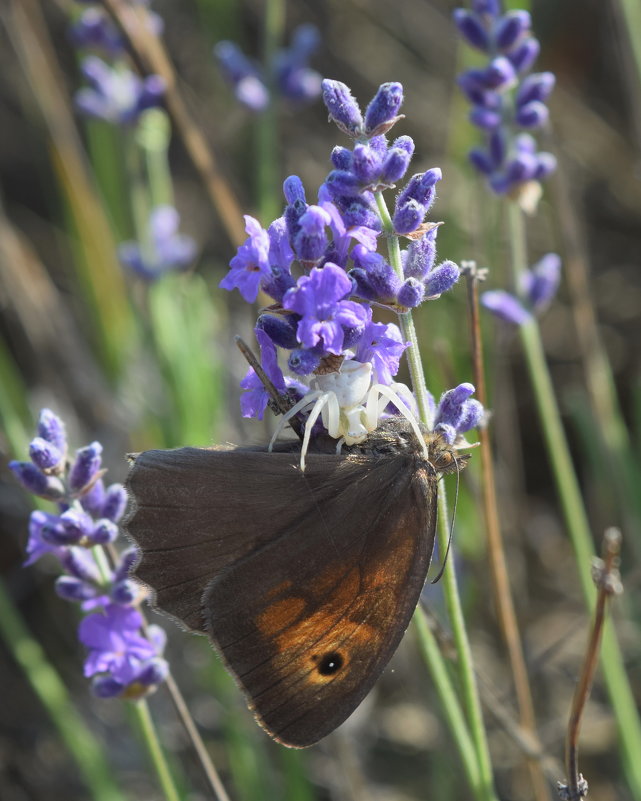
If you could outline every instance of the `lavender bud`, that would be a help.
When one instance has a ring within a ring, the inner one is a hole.
[[[442,425],[451,426],[457,430],[464,415],[464,405],[468,398],[474,393],[475,389],[473,385],[466,382],[446,392],[442,395],[438,405],[436,417],[436,423]]]
[[[297,175],[291,175],[283,182],[283,190],[285,198],[288,204],[292,204],[298,201],[306,203],[305,189],[301,180]]]
[[[113,542],[117,539],[119,531],[117,525],[110,520],[104,518],[99,520],[89,535],[90,540],[95,544],[105,544]]]
[[[60,557],[62,565],[66,571],[76,578],[84,582],[97,584],[100,580],[100,573],[93,557],[89,551],[84,548],[71,547],[67,549]]]
[[[406,278],[412,277],[421,280],[429,273],[433,266],[436,255],[436,238],[439,227],[435,227],[419,240],[411,241],[406,251],[404,267],[404,274]]]
[[[116,523],[121,519],[125,511],[127,503],[127,494],[122,484],[116,483],[109,486],[106,492],[103,504],[101,509],[100,516]]]
[[[371,186],[377,182],[381,168],[381,158],[375,150],[367,145],[359,144],[355,146],[352,157],[352,170],[362,186]]]
[[[356,245],[351,252],[356,267],[364,269],[367,275],[367,279],[375,294],[375,299],[381,302],[394,302],[400,287],[400,281],[395,271],[384,259],[379,253],[367,251],[362,245]]]
[[[83,495],[80,501],[83,508],[95,517],[106,516],[102,514],[102,510],[105,500],[105,488],[103,480],[99,478],[92,486],[90,490]]]
[[[63,575],[57,578],[54,586],[57,595],[65,600],[73,602],[81,602],[89,600],[96,597],[97,593],[97,589],[75,577]]]
[[[343,349],[351,348],[359,342],[363,335],[366,325],[364,321],[362,324],[349,327],[345,326],[342,326],[344,335],[343,344]]]
[[[262,281],[262,287],[267,294],[280,303],[285,293],[296,284],[296,283],[289,269],[273,265],[270,267],[271,275],[271,279]]]
[[[531,321],[531,315],[514,296],[502,290],[494,290],[482,293],[480,300],[482,305],[500,319],[519,326]]]
[[[325,185],[329,190],[333,197],[341,196],[345,197],[358,196],[363,188],[360,180],[354,173],[341,170],[334,170],[330,172],[325,181]]]
[[[161,658],[154,658],[147,663],[142,671],[136,676],[136,681],[147,687],[158,685],[165,681],[169,673],[169,669],[167,661]]]
[[[411,153],[402,148],[396,147],[392,147],[389,151],[383,163],[380,175],[380,182],[386,184],[393,184],[402,179],[406,172],[411,160]]]
[[[18,480],[26,490],[34,494],[49,500],[58,500],[64,496],[64,487],[61,481],[54,477],[45,475],[31,462],[23,462],[13,461],[9,463],[9,467],[12,471]]]
[[[469,398],[463,405],[463,413],[458,425],[458,433],[464,433],[473,428],[477,428],[483,421],[485,412],[483,406],[478,400]]]
[[[413,308],[417,306],[423,301],[425,294],[425,288],[422,282],[414,278],[409,277],[403,284],[399,290],[397,296],[397,301],[399,305],[409,308]]]
[[[537,165],[534,176],[535,180],[542,180],[547,177],[553,172],[555,171],[557,164],[557,159],[553,154],[545,152],[541,152],[536,155]]]
[[[498,56],[491,60],[484,72],[484,82],[487,87],[493,90],[503,92],[515,86],[517,82],[517,77],[515,69],[509,59],[504,56]]]
[[[130,579],[124,579],[113,584],[110,593],[110,597],[113,602],[123,606],[131,605],[138,597],[140,590],[140,586],[134,581]]]
[[[388,149],[388,143],[386,135],[378,135],[371,138],[368,143],[369,147],[379,156],[382,161],[386,154]]]
[[[94,523],[90,516],[82,510],[74,508],[70,508],[61,515],[60,519],[66,538],[68,544],[76,543],[92,534]]]
[[[119,581],[127,578],[130,572],[137,563],[139,561],[140,553],[136,547],[132,547],[121,553],[119,557],[119,564],[115,567],[114,574],[114,581]]]
[[[413,140],[410,136],[404,135],[403,136],[397,137],[392,144],[393,149],[399,148],[407,152],[410,157],[414,155],[415,145]]]
[[[33,462],[40,470],[45,471],[50,470],[60,465],[63,459],[63,455],[56,446],[41,437],[37,437],[30,443],[29,454]]]
[[[323,100],[328,110],[330,118],[336,123],[339,128],[349,135],[357,135],[362,129],[363,121],[360,109],[356,101],[351,94],[350,90],[345,84],[335,80],[323,79],[322,84],[322,92]]]
[[[532,267],[526,289],[528,300],[536,312],[542,311],[550,302],[556,294],[560,281],[561,261],[559,256],[554,253],[548,253]]]
[[[366,270],[359,268],[353,268],[348,274],[355,284],[355,294],[364,299],[369,300],[377,300],[377,294],[368,277]]]
[[[347,148],[340,146],[336,146],[332,151],[330,158],[331,158],[332,163],[337,170],[350,171],[352,164],[352,152]]]
[[[425,207],[414,199],[410,199],[402,205],[396,208],[393,218],[394,231],[399,234],[407,234],[416,230],[422,223],[426,213]]]
[[[293,372],[299,375],[309,375],[319,366],[321,358],[321,353],[313,349],[299,348],[292,351],[288,360],[288,366]]]
[[[390,123],[393,124],[403,101],[403,88],[401,84],[396,82],[388,82],[381,85],[376,94],[368,106],[365,115],[365,132],[370,135],[376,135],[376,132],[385,132],[380,130],[387,127]]]
[[[480,172],[488,176],[494,169],[494,165],[485,151],[475,148],[468,153],[469,160],[474,167]]]
[[[528,71],[536,60],[540,51],[540,45],[537,39],[533,37],[528,37],[512,51],[506,54],[518,74],[520,74]]]
[[[63,525],[61,520],[56,520],[52,518],[42,525],[40,535],[42,540],[50,545],[57,546],[67,546],[71,544],[75,544],[77,540],[69,536]]]
[[[547,107],[544,103],[537,101],[533,101],[518,108],[515,115],[516,122],[523,127],[530,128],[539,128],[546,124],[549,117],[549,112]]]
[[[476,14],[461,8],[453,10],[453,20],[459,31],[466,41],[472,46],[483,51],[487,51],[489,47],[489,38],[486,30]]]
[[[517,106],[522,106],[532,101],[539,101],[544,102],[549,96],[554,88],[556,80],[554,74],[550,72],[542,72],[527,76],[522,82],[517,92],[515,99]]]
[[[66,454],[67,446],[66,433],[64,424],[60,418],[52,411],[47,408],[41,410],[38,421],[37,428],[37,435],[54,445],[64,456]]]
[[[95,441],[82,449],[77,450],[75,460],[71,467],[69,475],[69,487],[74,492],[78,492],[87,486],[95,476],[100,468],[101,462],[102,445],[99,442]]]
[[[438,266],[429,273],[425,285],[426,293],[428,298],[436,297],[449,290],[456,284],[460,276],[460,271],[458,267],[454,262],[447,260]]]
[[[530,154],[526,153],[522,153],[512,159],[507,163],[505,172],[507,180],[512,183],[520,183],[532,179],[535,175],[537,164],[536,158]]]
[[[502,122],[502,115],[498,112],[489,110],[480,106],[476,106],[469,112],[469,119],[471,123],[482,129],[490,131],[499,127]]]
[[[315,264],[323,255],[329,241],[324,228],[330,224],[331,219],[328,213],[320,206],[310,205],[305,213],[298,219],[300,229],[294,240],[294,249],[298,257],[302,262]]]
[[[529,12],[522,10],[508,12],[499,20],[494,33],[495,44],[498,49],[505,50],[512,48],[520,37],[531,28],[531,18]]]
[[[382,224],[379,215],[371,209],[368,203],[359,197],[348,199],[347,203],[341,205],[341,211],[344,222],[347,227],[352,227],[363,226],[376,231],[382,230]]]
[[[268,314],[263,314],[259,316],[255,327],[264,331],[276,346],[290,350],[295,348],[299,345],[296,336],[296,331],[299,319],[298,315],[279,316]]]

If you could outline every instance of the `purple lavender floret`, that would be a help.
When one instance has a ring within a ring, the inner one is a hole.
[[[79,90],[75,96],[75,105],[81,113],[113,124],[128,125],[135,123],[143,111],[161,105],[165,92],[165,82],[159,75],[150,75],[142,79],[123,65],[112,67],[96,56],[88,56],[82,63],[82,71],[90,86]]]
[[[171,271],[185,271],[193,263],[196,253],[196,243],[191,237],[179,233],[180,217],[176,209],[168,205],[162,205],[153,209],[149,217],[147,241],[143,244],[131,241],[122,243],[119,247],[118,252],[121,263],[139,277],[147,281],[154,281]]]
[[[136,608],[146,596],[146,591],[128,575],[139,558],[136,549],[129,549],[117,557],[113,569],[99,568],[95,548],[114,543],[118,536],[118,523],[124,514],[127,498],[122,484],[113,484],[105,489],[101,461],[102,447],[98,441],[78,450],[71,465],[66,459],[67,443],[64,423],[50,409],[42,409],[38,421],[37,434],[30,446],[31,462],[13,462],[10,467],[26,489],[56,502],[56,513],[37,510],[31,513],[25,565],[31,565],[46,554],[58,558],[62,571],[55,584],[56,593],[66,600],[79,604],[84,611],[97,610],[81,622],[80,639],[91,649],[85,667],[86,676],[95,676],[94,690],[103,697],[139,697],[153,691],[167,675],[167,663],[161,657],[165,634],[149,626],[143,635],[141,628],[142,619]]]
[[[529,270],[524,273],[521,279],[519,289],[519,297],[502,290],[492,290],[484,292],[480,299],[482,305],[500,319],[518,326],[523,325],[531,321],[535,315],[540,315],[550,304],[557,292],[560,281],[561,261],[558,255],[553,253],[549,253],[544,256]]]
[[[257,220],[245,214],[245,229],[249,236],[245,243],[239,247],[237,254],[230,262],[230,271],[219,284],[222,288],[230,290],[237,288],[246,302],[252,302],[256,300],[262,279],[269,280],[272,276],[269,260],[271,242],[267,231],[262,228]]]
[[[100,697],[119,697],[136,698],[147,694],[151,688],[164,680],[168,673],[167,662],[161,657],[167,636],[158,626],[147,626],[146,636],[141,636],[142,617],[135,608],[110,603],[103,611],[89,615],[80,622],[78,634],[80,641],[90,650],[85,662],[84,671],[86,677],[94,677],[93,690]]]
[[[488,184],[495,193],[514,195],[527,210],[533,210],[538,199],[538,192],[526,192],[526,187],[544,180],[555,169],[556,161],[551,154],[537,151],[536,142],[530,137],[525,147],[519,129],[538,130],[546,125],[549,114],[545,103],[554,87],[556,77],[550,72],[527,74],[539,53],[539,43],[530,33],[531,19],[529,13],[519,10],[502,13],[500,2],[481,4],[472,1],[472,10],[455,9],[454,21],[461,35],[470,45],[487,54],[488,60],[484,67],[466,70],[458,79],[459,86],[472,105],[470,121],[484,132],[485,146],[470,151],[470,160],[473,166],[488,178]],[[500,154],[496,148],[497,135],[504,141]]]
[[[476,400],[471,397],[475,390],[474,386],[469,383],[463,383],[443,394],[436,409],[434,421],[434,430],[439,432],[451,446],[468,431],[478,426],[482,423],[484,412],[482,405]]]

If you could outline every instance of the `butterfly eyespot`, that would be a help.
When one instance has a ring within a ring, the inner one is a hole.
[[[343,657],[338,652],[331,652],[319,657],[314,657],[314,659],[317,663],[317,669],[320,674],[324,676],[330,676],[335,674],[343,667],[344,661]]]

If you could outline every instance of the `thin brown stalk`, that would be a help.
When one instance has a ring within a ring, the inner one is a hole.
[[[162,42],[152,31],[145,18],[148,12],[144,6],[136,6],[121,0],[101,0],[125,34],[141,62],[148,71],[159,75],[165,80],[167,107],[183,140],[186,149],[207,190],[231,241],[236,246],[242,244],[246,237],[243,229],[241,208],[232,190],[220,171],[213,152],[202,131],[184,101],[177,85],[176,74]]]
[[[483,510],[487,534],[488,554],[495,602],[501,632],[507,648],[517,699],[521,726],[540,750],[536,726],[536,721],[530,686],[511,592],[507,565],[501,532],[490,440],[487,428],[481,427],[479,433],[482,479]],[[465,272],[468,286],[468,304],[472,340],[474,381],[478,398],[485,408],[487,404],[482,341],[480,329],[478,291],[479,276],[475,265],[469,265]],[[536,801],[546,801],[549,797],[548,786],[539,760],[528,758],[528,765]]]
[[[603,558],[594,560],[593,569],[593,576],[598,592],[593,625],[586,651],[581,672],[573,698],[566,737],[565,758],[567,778],[567,784],[559,783],[559,794],[563,801],[577,801],[587,795],[588,785],[578,769],[578,743],[582,718],[591,690],[599,658],[600,645],[605,621],[606,602],[609,596],[623,592],[618,571],[621,535],[617,528],[610,528],[604,534],[602,550]]]
[[[188,736],[211,788],[217,801],[231,801],[223,785],[217,770],[210,757],[205,745],[195,724],[180,688],[170,672],[165,683],[175,708]],[[112,570],[119,563],[119,554],[113,544],[107,544],[104,549],[109,561]],[[142,628],[145,633],[149,624],[144,611],[139,609],[142,619]]]

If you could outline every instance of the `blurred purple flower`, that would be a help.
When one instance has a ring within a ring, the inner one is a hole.
[[[171,270],[180,271],[187,269],[194,260],[197,246],[191,237],[179,233],[180,217],[176,209],[168,204],[154,208],[149,217],[148,242],[144,245],[131,241],[120,244],[119,251],[120,262],[135,274],[148,281],[156,280]]]
[[[165,82],[160,76],[150,75],[142,79],[124,66],[112,67],[96,56],[88,56],[82,63],[82,71],[91,86],[79,90],[75,96],[75,105],[82,114],[116,124],[134,124],[145,109],[160,106],[165,92]]]

